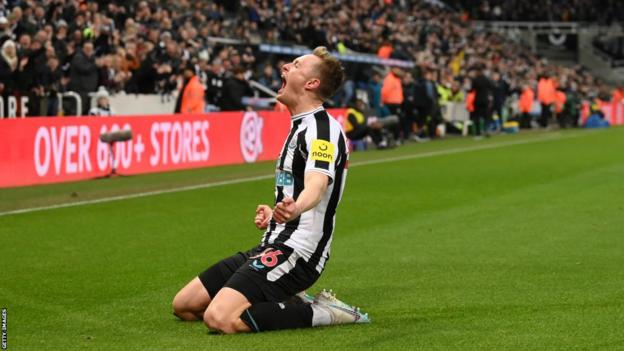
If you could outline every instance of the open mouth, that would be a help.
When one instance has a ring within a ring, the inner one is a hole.
[[[285,87],[287,82],[284,74],[281,75],[282,80],[282,84],[279,90],[278,89],[278,94],[281,94],[283,91]]]

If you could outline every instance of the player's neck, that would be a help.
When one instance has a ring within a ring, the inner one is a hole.
[[[292,117],[293,116],[301,115],[300,114],[314,110],[323,105],[322,101],[314,100],[310,100],[300,99],[291,106],[287,106],[288,109]]]

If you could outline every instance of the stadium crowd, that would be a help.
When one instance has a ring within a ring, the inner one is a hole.
[[[271,56],[257,52],[256,43],[278,43],[313,46],[323,45],[339,52],[376,53],[379,57],[411,60],[417,64],[413,70],[371,68],[360,64],[347,64],[348,78],[343,90],[332,101],[338,106],[352,105],[358,92],[366,91],[365,101],[376,116],[398,115],[402,125],[394,133],[397,139],[436,137],[443,103],[466,101],[478,128],[486,120],[485,129],[496,120],[524,117],[537,111],[541,115],[540,124],[547,127],[550,111],[566,117],[559,120],[574,125],[582,99],[609,98],[609,89],[581,67],[569,68],[553,65],[530,53],[527,49],[496,34],[477,31],[466,14],[422,1],[292,1],[158,1],[0,0],[0,91],[2,95],[28,95],[34,108],[29,109],[33,115],[58,115],[60,108],[55,97],[57,92],[77,91],[84,101],[82,114],[88,112],[90,96],[97,95],[99,86],[112,93],[118,92],[167,95],[179,89],[185,90],[191,80],[198,80],[203,87],[205,103],[215,109],[237,110],[246,109],[241,98],[253,94],[248,81],[251,77],[274,91],[280,88],[279,68],[288,57]],[[237,39],[232,45],[216,38]],[[178,100],[176,111],[181,111],[184,104]],[[530,96],[541,103],[530,104]],[[193,82],[192,89],[202,89]],[[521,6],[517,13],[524,16]],[[549,2],[553,7],[560,2]]]
[[[624,22],[624,3],[619,0],[551,0],[543,2],[528,0],[448,0],[447,3],[456,8],[465,11],[471,18],[481,20],[516,21],[590,22],[610,25],[615,22]]]

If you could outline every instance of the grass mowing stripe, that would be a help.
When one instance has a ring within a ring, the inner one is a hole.
[[[54,209],[87,205],[151,196],[194,190],[223,186],[270,179],[274,177],[274,174],[260,176],[243,178],[179,187],[169,189],[157,190],[132,194],[108,197],[97,199],[65,203],[0,212],[0,216],[14,215]],[[362,161],[349,165],[353,167],[371,165],[383,163],[447,155],[498,148],[526,144],[576,137],[581,134],[572,134],[564,135],[557,133],[534,139],[511,141],[466,147],[443,150],[433,151],[408,155],[377,159],[368,161]]]

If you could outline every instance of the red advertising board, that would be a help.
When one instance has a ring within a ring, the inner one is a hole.
[[[599,101],[598,106],[605,117],[603,118],[612,125],[624,125],[624,101],[618,101],[615,100],[611,101]],[[581,116],[581,124],[585,123],[590,114],[590,103],[585,101],[582,105]]]
[[[100,141],[99,136],[110,131],[131,129],[132,140],[114,143],[115,165],[117,173],[127,175],[250,162],[276,159],[281,149],[290,127],[290,115],[284,112],[260,111],[256,112],[229,112],[195,115],[165,115],[161,116],[49,118],[7,119],[0,121],[0,187],[10,187],[90,179],[110,174],[112,164],[109,145]],[[344,118],[345,109],[332,109],[329,114],[340,120]]]

